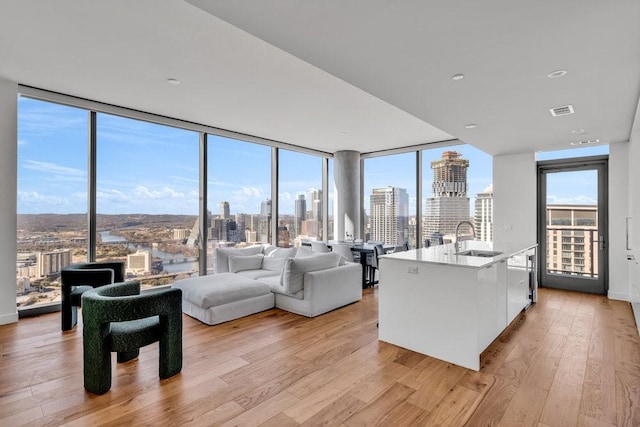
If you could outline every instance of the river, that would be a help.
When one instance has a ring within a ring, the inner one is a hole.
[[[181,263],[175,264],[163,263],[164,272],[174,273],[196,271],[199,269],[199,262],[189,262],[187,263]],[[176,258],[189,257],[189,256],[181,253],[173,254],[151,247],[134,247],[138,250],[146,250],[151,251],[153,257],[162,258],[160,259]],[[99,233],[103,242],[119,242],[126,243],[127,239],[121,236],[111,235],[110,231],[101,231]]]

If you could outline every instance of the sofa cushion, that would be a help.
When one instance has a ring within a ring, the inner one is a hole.
[[[309,257],[317,254],[319,253],[314,251],[309,247],[302,247],[301,245],[296,253],[295,258]]]
[[[216,248],[214,252],[215,254],[215,273],[222,273],[229,272],[228,255],[238,255],[242,256],[249,255],[253,255],[262,253],[263,249],[263,245],[255,245],[250,247],[242,248]]]
[[[285,262],[287,258],[273,257],[264,257],[262,263],[262,269],[275,272],[281,272]]]
[[[255,280],[260,280],[266,277],[276,277],[279,281],[280,272],[273,271],[261,269],[257,269],[253,270],[248,270],[240,271],[236,274]]]
[[[271,293],[268,285],[235,273],[222,273],[179,280],[173,283],[172,287],[181,288],[183,299],[191,303],[206,309]]]
[[[294,247],[290,248],[286,248],[278,247],[271,245],[265,245],[263,251],[265,257],[282,258],[293,257],[296,255],[298,248]]]
[[[257,254],[253,255],[228,255],[229,272],[234,273],[246,270],[250,270],[261,269],[264,256],[261,254]]]
[[[292,295],[302,290],[304,286],[304,274],[311,271],[322,270],[339,266],[341,256],[335,253],[329,252],[327,253],[318,253],[312,257],[292,258],[287,258],[281,274],[281,285],[285,293]]]

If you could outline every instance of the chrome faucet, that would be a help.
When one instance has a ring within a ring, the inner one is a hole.
[[[459,253],[460,246],[459,233],[459,229],[462,224],[468,224],[471,228],[473,235],[474,240],[476,239],[476,235],[474,225],[469,221],[460,221],[456,226],[455,232],[455,236],[456,240],[454,245],[456,254],[458,251]]]

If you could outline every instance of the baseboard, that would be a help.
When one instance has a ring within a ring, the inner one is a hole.
[[[629,295],[624,293],[614,292],[609,291],[607,295],[608,298],[613,300],[626,301],[630,301],[629,296]]]
[[[0,325],[2,325],[19,322],[18,321],[18,315],[17,311],[14,313],[7,314],[3,315],[0,315]]]

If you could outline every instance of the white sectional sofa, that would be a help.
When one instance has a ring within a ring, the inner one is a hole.
[[[335,253],[318,253],[306,248],[279,248],[269,245],[257,245],[244,248],[216,248],[214,256],[215,274],[175,281],[173,286],[183,290],[183,312],[209,325],[213,325],[275,307],[308,317],[313,317],[362,299],[361,264],[347,262],[343,257]]]

